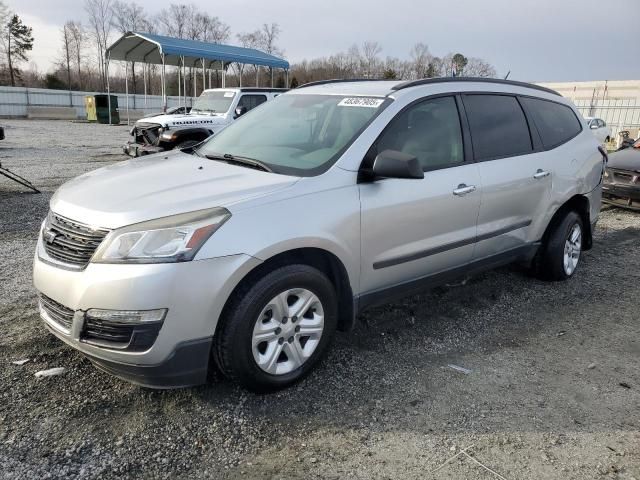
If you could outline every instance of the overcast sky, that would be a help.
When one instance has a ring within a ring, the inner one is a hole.
[[[450,52],[460,52],[468,56],[481,57],[494,65],[501,76],[511,71],[510,78],[531,81],[570,81],[639,79],[640,71],[637,61],[640,42],[638,19],[640,2],[636,0],[395,0],[388,2],[368,0],[322,0],[318,1],[252,0],[192,0],[194,4],[230,25],[234,34],[254,30],[264,23],[278,22],[283,30],[279,43],[289,61],[294,62],[346,50],[350,45],[368,40],[378,41],[383,48],[382,55],[408,58],[410,47],[419,41],[427,44],[434,55],[442,56]],[[41,70],[47,70],[60,51],[60,29],[66,20],[86,20],[81,0],[4,0],[7,5],[33,27],[35,42],[32,58]],[[170,4],[172,0],[138,0],[148,13],[156,13]]]

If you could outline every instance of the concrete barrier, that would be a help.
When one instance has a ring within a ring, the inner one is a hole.
[[[36,106],[27,106],[27,118],[31,119],[74,120],[78,118],[76,110],[74,107]]]

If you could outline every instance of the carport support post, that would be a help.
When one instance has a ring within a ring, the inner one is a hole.
[[[110,94],[109,73],[110,56],[110,52],[108,52],[106,62],[106,66],[105,71],[107,87],[108,105],[108,115],[109,125],[111,125],[112,121],[111,109]]]
[[[286,76],[285,84],[285,88],[289,88],[289,71],[287,70],[285,70]]]
[[[127,125],[130,125],[129,106],[129,99],[128,78],[128,63],[125,59],[125,89],[126,101],[127,121]]]
[[[183,97],[183,101],[186,111],[187,103],[187,99],[186,101],[187,96],[186,85],[186,70],[185,59],[183,55],[182,58],[182,65],[183,73],[182,71],[183,91],[182,90]]]
[[[257,65],[255,66],[256,70],[256,87],[259,87],[259,66]]]
[[[203,58],[201,59],[202,67],[202,72],[203,86],[202,90],[204,91],[206,88],[206,78],[205,59]]]
[[[163,112],[166,112],[167,108],[167,103],[166,86],[165,82],[166,78],[165,67],[165,56],[163,52],[162,57],[162,64],[161,77],[162,85],[163,107]]]
[[[178,78],[177,76],[178,84],[178,106],[180,106],[182,102],[181,85],[181,69],[182,69],[181,65],[182,64],[178,65]],[[182,62],[182,57],[180,57],[180,61]]]
[[[196,97],[197,82],[197,79],[196,63],[194,60],[193,66],[191,72],[193,79],[193,81],[192,102],[193,102],[193,98]]]
[[[144,97],[145,115],[147,112],[146,113],[147,105],[147,72],[148,66],[145,62],[143,65],[143,73],[144,93]]]
[[[271,84],[271,88],[275,87],[274,86],[274,74],[273,67],[270,67]]]

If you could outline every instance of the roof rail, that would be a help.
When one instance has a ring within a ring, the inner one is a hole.
[[[311,82],[306,83],[298,86],[296,89],[309,87],[334,83],[351,83],[355,82],[378,81],[382,81],[383,79],[359,78],[357,79],[335,79],[323,80]]]
[[[551,89],[534,84],[518,81],[481,77],[438,77],[434,78],[428,78],[404,82],[392,87],[392,90],[399,90],[416,86],[441,83],[454,82],[470,82],[491,83],[529,88],[560,96],[562,95]]]

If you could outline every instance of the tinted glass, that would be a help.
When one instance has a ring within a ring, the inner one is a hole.
[[[524,113],[515,97],[500,95],[464,95],[464,101],[465,107],[471,130],[472,141],[475,159],[481,160],[526,154],[533,150],[529,129]]]
[[[523,103],[526,105],[532,116],[541,138],[543,145],[546,149],[553,148],[569,140],[578,134],[581,130],[581,126],[579,121],[572,109],[564,105],[553,102],[540,99],[526,98],[522,98]],[[595,119],[592,123],[598,124]]]
[[[265,95],[244,95],[239,99],[238,107],[243,106],[247,108],[247,111],[250,110],[267,101],[267,100]]]
[[[386,150],[397,150],[417,157],[424,170],[440,168],[461,163],[464,159],[462,137],[459,117],[455,99],[451,97],[444,97],[424,101],[409,108],[394,118],[377,142],[377,153]]]
[[[278,97],[253,110],[212,137],[197,150],[200,155],[221,155],[227,153],[237,156],[256,159],[270,166],[275,172],[303,176],[309,176],[321,173],[336,160],[345,148],[383,108],[384,99],[369,97],[347,97],[336,95],[286,94]]]

